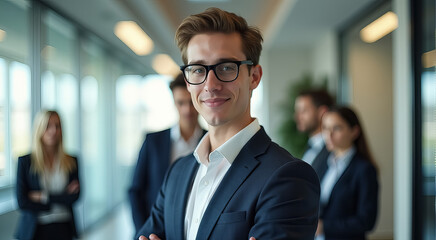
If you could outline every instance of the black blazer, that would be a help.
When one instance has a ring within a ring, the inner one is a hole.
[[[167,129],[162,131],[147,134],[146,138],[141,148],[134,173],[133,180],[128,192],[132,213],[132,215],[136,231],[140,229],[150,214],[151,208],[155,201],[164,178],[166,172],[170,165],[171,142],[170,135],[171,129]],[[203,129],[203,136],[206,132]]]
[[[321,205],[320,217],[323,221],[325,238],[327,240],[351,240],[366,239],[366,233],[374,227],[376,220],[378,208],[378,188],[377,173],[375,167],[361,155],[355,154],[343,174],[338,180],[332,190],[330,198],[328,202],[325,206]]]
[[[50,194],[46,204],[36,203],[30,200],[28,196],[30,191],[38,191],[42,190],[41,188],[38,174],[34,173],[30,170],[31,160],[31,155],[26,155],[18,158],[17,176],[16,183],[16,196],[21,213],[15,235],[16,238],[29,240],[33,239],[37,224],[38,213],[41,211],[48,211],[53,203],[65,205],[70,211],[72,218],[70,221],[71,230],[74,236],[77,237],[77,233],[74,218],[74,213],[72,209],[73,203],[79,199],[80,192],[73,194],[69,194],[65,192],[61,194],[55,194],[57,195]],[[68,179],[69,183],[75,180],[79,181],[77,160],[74,156],[77,168],[69,174]]]

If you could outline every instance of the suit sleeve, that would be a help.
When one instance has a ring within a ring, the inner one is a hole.
[[[136,240],[142,235],[147,237],[152,233],[157,235],[160,239],[164,240],[166,239],[164,215],[165,195],[167,185],[168,177],[170,174],[172,168],[167,172],[160,190],[158,194],[157,199],[155,203],[152,207],[150,215],[143,225],[141,225],[139,230],[136,234],[135,239]]]
[[[145,140],[141,148],[138,158],[136,167],[135,167],[133,179],[130,187],[128,191],[129,199],[131,207],[133,219],[136,231],[139,230],[146,220],[146,218],[149,214],[145,204],[143,203],[147,200],[144,196],[143,189],[147,188],[146,171],[148,158],[147,155],[147,140]],[[149,137],[147,135],[146,139]]]
[[[294,161],[286,164],[280,168],[272,175],[260,194],[256,212],[255,221],[248,237],[254,236],[258,240],[274,239],[301,240],[313,240],[317,225],[319,209],[319,203],[320,187],[317,175],[309,165],[301,161]]]
[[[61,204],[65,205],[70,206],[76,201],[77,201],[80,195],[80,188],[79,186],[79,190],[77,193],[69,193],[65,190],[63,193],[59,194],[50,194],[48,200],[48,204],[52,203]],[[73,158],[75,162],[76,166],[76,168],[73,172],[69,174],[69,181],[67,185],[74,181],[78,181],[80,187],[79,175],[79,168],[77,158]]]
[[[346,218],[331,219],[330,221],[323,221],[325,234],[327,236],[331,234],[336,234],[340,233],[346,235],[352,235],[358,233],[364,233],[370,230],[374,227],[377,215],[378,201],[378,185],[376,169],[372,165],[369,164],[362,166],[361,171],[357,172],[358,181],[356,205],[357,207],[356,214]]]
[[[47,204],[36,203],[36,202],[30,200],[29,196],[29,192],[38,189],[31,189],[29,181],[30,177],[30,157],[20,157],[18,160],[17,174],[16,183],[16,195],[19,208],[23,210],[32,210],[36,211],[49,210],[50,206]]]

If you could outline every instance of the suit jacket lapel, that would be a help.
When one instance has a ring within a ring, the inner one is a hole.
[[[165,170],[164,174],[168,168],[169,168],[171,160],[170,151],[171,153],[171,129],[169,129],[164,132],[164,138],[165,140],[161,150],[162,152],[163,161],[161,161],[164,167],[163,170]]]
[[[179,186],[175,186],[175,197],[171,200],[174,202],[170,205],[174,207],[173,211],[174,217],[172,217],[173,221],[174,231],[175,231],[174,236],[184,236],[184,225],[186,209],[186,206],[191,190],[199,165],[194,156],[190,155],[186,165],[179,171],[178,180],[176,183]],[[180,201],[181,198],[184,201]]]
[[[318,154],[314,160],[312,164],[313,169],[314,169],[318,176],[320,180],[322,180],[326,171],[327,171],[328,166],[327,163],[327,159],[329,155],[329,153],[325,145],[324,145],[322,149]]]
[[[260,163],[255,157],[265,152],[271,140],[265,132],[263,128],[260,129],[241,150],[220,184],[210,202],[203,216],[197,235],[197,239],[208,239],[221,214],[229,201],[240,186],[244,181],[256,167]]]

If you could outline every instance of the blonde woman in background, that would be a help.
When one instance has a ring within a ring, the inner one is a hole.
[[[32,150],[31,154],[19,157],[18,162],[16,189],[17,199],[21,214],[15,236],[19,239],[31,239],[36,240],[41,239],[48,240],[52,239],[61,240],[66,239],[70,240],[77,236],[72,207],[73,203],[79,198],[80,190],[78,171],[77,159],[66,154],[63,149],[61,121],[59,115],[56,111],[42,111],[35,117]]]

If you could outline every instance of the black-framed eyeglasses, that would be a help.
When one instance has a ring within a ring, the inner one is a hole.
[[[189,84],[196,85],[202,84],[206,79],[210,70],[214,70],[213,71],[218,80],[225,82],[231,82],[237,79],[239,74],[239,68],[241,64],[253,65],[253,62],[250,60],[246,60],[244,61],[227,61],[218,63],[213,65],[193,64],[185,65],[180,67],[180,68],[184,75],[186,80]]]

